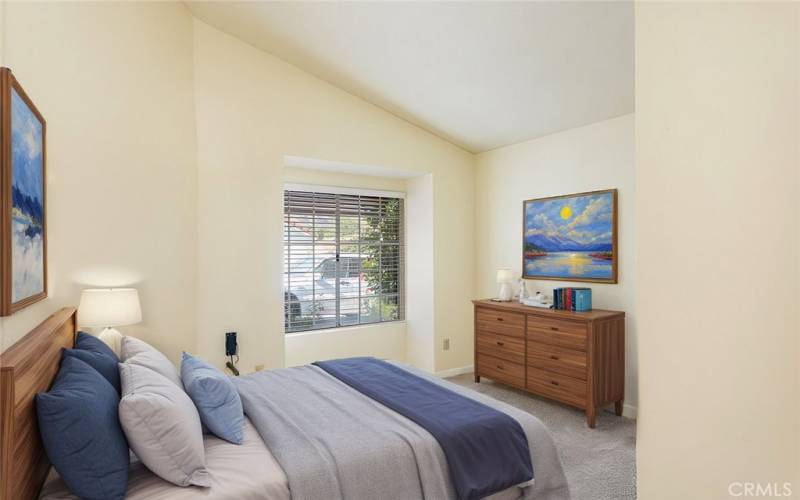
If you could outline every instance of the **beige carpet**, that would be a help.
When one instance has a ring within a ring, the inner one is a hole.
[[[550,431],[558,448],[573,498],[577,500],[615,500],[636,498],[635,443],[635,420],[617,416],[610,412],[603,412],[598,416],[596,429],[589,429],[585,424],[584,413],[576,409],[491,382],[485,379],[479,384],[474,383],[473,374],[450,377],[448,380],[490,396],[528,412],[540,419]]]

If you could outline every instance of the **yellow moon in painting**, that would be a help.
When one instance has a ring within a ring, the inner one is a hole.
[[[561,218],[565,220],[569,219],[571,217],[573,213],[571,208],[570,207],[565,205],[561,210],[560,213]]]

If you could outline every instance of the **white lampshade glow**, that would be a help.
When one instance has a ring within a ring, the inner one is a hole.
[[[497,271],[496,282],[499,284],[506,283],[510,283],[513,281],[513,277],[511,269],[504,268]]]
[[[142,316],[139,298],[137,290],[132,288],[108,288],[106,289],[87,289],[82,292],[79,307],[79,325],[83,327],[110,327],[130,325],[141,322]]]

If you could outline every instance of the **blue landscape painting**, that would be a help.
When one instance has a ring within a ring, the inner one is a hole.
[[[615,190],[525,201],[524,209],[523,263],[525,277],[572,280],[601,280],[615,281],[615,254],[613,245],[615,241]]]
[[[12,88],[11,97],[11,173],[12,183],[11,263],[12,271],[11,302],[15,303],[44,291],[44,223],[43,202],[44,180],[43,145],[43,128],[42,124],[23,99]]]

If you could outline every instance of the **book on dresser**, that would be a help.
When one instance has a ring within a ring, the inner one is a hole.
[[[580,312],[535,308],[512,302],[495,302],[488,300],[474,300],[475,381],[479,382],[482,377],[573,406],[585,411],[588,426],[594,429],[597,411],[604,406],[614,403],[616,415],[621,415],[624,397],[624,352],[625,312],[598,310]]]

